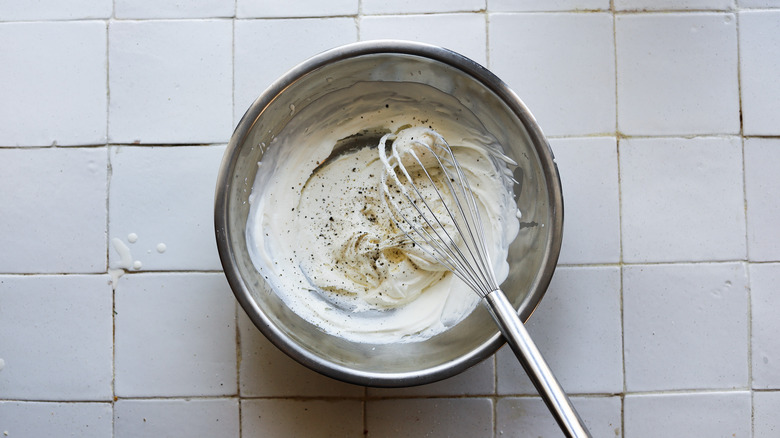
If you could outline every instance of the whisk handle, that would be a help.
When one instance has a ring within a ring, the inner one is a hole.
[[[496,290],[485,296],[486,302],[502,333],[529,377],[562,430],[567,437],[585,438],[591,436],[580,417],[531,338],[510,302],[502,291]]]

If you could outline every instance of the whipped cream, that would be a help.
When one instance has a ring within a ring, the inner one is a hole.
[[[448,141],[471,182],[483,222],[496,277],[500,284],[508,275],[507,250],[519,230],[508,162],[494,138],[482,130],[478,120],[453,98],[433,88],[421,84],[363,83],[329,94],[300,110],[267,148],[258,170],[250,198],[251,206],[247,226],[247,242],[254,265],[284,302],[298,315],[327,332],[353,341],[374,343],[411,342],[426,339],[449,328],[470,314],[479,302],[479,297],[454,275],[409,242],[394,222],[382,197],[382,175],[388,165],[381,160],[385,145],[379,143],[392,138],[399,146],[414,136],[440,136]]]

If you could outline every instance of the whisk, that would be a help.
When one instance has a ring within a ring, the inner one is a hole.
[[[478,206],[468,179],[447,142],[435,130],[417,130],[414,137],[406,136],[402,141],[392,134],[387,134],[380,140],[379,154],[385,168],[381,181],[385,203],[396,225],[406,236],[410,243],[445,267],[464,282],[485,301],[496,323],[564,433],[570,437],[590,437],[590,434],[528,333],[515,310],[497,283],[490,257]],[[388,149],[387,140],[396,140]]]

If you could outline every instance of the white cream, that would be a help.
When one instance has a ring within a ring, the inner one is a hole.
[[[384,133],[403,135],[432,130],[442,135],[450,144],[473,185],[479,203],[497,279],[502,282],[509,273],[505,255],[519,228],[507,162],[492,136],[484,133],[475,117],[450,96],[420,84],[363,83],[329,95],[297,111],[285,129],[267,147],[250,195],[251,208],[247,224],[247,240],[254,265],[274,290],[295,313],[327,332],[353,341],[377,343],[407,342],[425,339],[443,331],[465,318],[479,304],[479,297],[452,274],[406,242],[402,233],[393,224],[380,193],[383,164],[379,158],[377,139]],[[350,148],[346,151],[333,150],[344,143]]]

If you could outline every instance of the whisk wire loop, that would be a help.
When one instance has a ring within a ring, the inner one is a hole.
[[[456,205],[465,220],[467,233],[464,233],[458,228],[462,234],[467,234],[474,246],[472,253],[472,259],[480,268],[480,272],[485,276],[487,281],[488,293],[498,288],[487,247],[483,224],[470,183],[458,161],[454,158],[454,152],[445,142],[441,148],[450,156],[448,162],[455,170],[458,184],[452,184],[455,180],[446,166],[439,160],[439,155],[435,154],[440,165],[446,176],[445,182],[456,200]],[[462,202],[457,202],[461,198],[465,203],[465,210]],[[466,245],[471,251],[472,245]]]
[[[420,249],[450,270],[482,297],[498,288],[493,273],[476,202],[467,179],[448,144],[441,138],[437,138],[432,146],[417,140],[413,141],[412,145],[430,153],[435,161],[435,168],[443,173],[442,181],[452,200],[447,199],[429,170],[413,147],[405,151],[420,170],[417,176],[425,176],[422,182],[415,183],[412,176],[402,162],[402,158],[395,148],[391,151],[394,172],[387,172],[398,187],[401,194],[418,215],[410,218],[392,194],[385,179],[383,185],[386,199],[391,207],[394,222]],[[456,239],[442,221],[419,186],[429,186],[435,194],[434,200],[438,199],[460,238]],[[401,173],[406,181],[402,181],[396,171]]]

